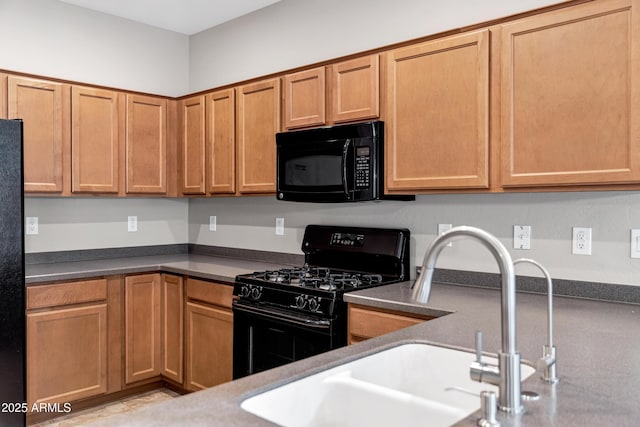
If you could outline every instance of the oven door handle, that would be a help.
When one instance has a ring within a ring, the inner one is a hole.
[[[324,319],[317,319],[303,318],[293,315],[288,314],[283,312],[261,307],[257,308],[234,301],[233,304],[233,309],[247,314],[264,317],[272,320],[281,321],[285,320],[290,323],[305,327],[309,327],[319,329],[328,329],[330,326],[330,320]]]

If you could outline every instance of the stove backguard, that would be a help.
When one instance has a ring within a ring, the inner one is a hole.
[[[336,226],[314,225],[307,225],[302,243],[302,250],[305,254],[305,261],[308,265],[326,267],[345,270],[380,274],[400,280],[408,280],[410,269],[410,233],[408,229],[394,229]]]

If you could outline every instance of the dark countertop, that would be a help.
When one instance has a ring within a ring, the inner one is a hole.
[[[350,293],[345,297],[347,301],[369,306],[442,316],[424,323],[354,345],[332,351],[291,364],[155,405],[124,416],[94,424],[139,426],[184,425],[265,426],[274,425],[242,410],[239,404],[246,398],[277,386],[404,342],[427,342],[472,349],[474,345],[474,330],[484,331],[484,350],[489,353],[495,353],[500,348],[500,294],[496,290],[440,284],[433,285],[430,303],[424,307],[410,301],[410,281],[397,284]],[[559,384],[549,385],[541,382],[536,373],[523,382],[522,390],[537,392],[542,398],[536,402],[524,402],[525,413],[515,418],[507,418],[498,414],[503,426],[510,425],[608,425],[625,426],[637,425],[640,414],[636,396],[640,383],[640,306],[561,297],[554,298],[554,335],[558,353]],[[517,301],[518,340],[517,347],[524,361],[535,361],[541,353],[541,347],[546,341],[546,296],[518,292]],[[477,425],[473,414],[458,425]]]
[[[26,265],[26,282],[28,286],[49,282],[65,280],[75,280],[92,277],[125,274],[132,274],[159,271],[195,277],[225,283],[232,284],[237,275],[277,268],[281,268],[282,264],[270,263],[215,256],[188,254],[177,254],[173,255],[160,255],[135,257],[77,261]]]

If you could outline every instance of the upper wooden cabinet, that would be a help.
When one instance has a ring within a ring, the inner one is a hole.
[[[237,89],[237,101],[236,105],[237,115],[237,153],[238,193],[275,193],[276,165],[276,153],[275,134],[280,131],[280,79],[276,78],[242,86]]]
[[[325,67],[316,68],[284,76],[284,92],[285,128],[290,129],[299,127],[324,125],[326,123],[325,116]]]
[[[128,94],[127,99],[126,124],[126,193],[154,194],[165,194],[167,190],[167,101],[163,98],[135,95]]]
[[[72,189],[74,193],[117,193],[119,189],[119,158],[122,139],[121,132],[123,120],[124,108],[121,104],[123,99],[118,92],[73,86],[72,91]]]
[[[386,116],[385,120],[386,188],[389,192],[418,192],[437,189],[467,189],[488,187],[489,155],[489,30],[484,30],[444,38],[391,51],[386,54]]]
[[[64,184],[69,185],[70,177],[68,162],[70,150],[70,90],[68,85],[59,83],[13,76],[8,76],[7,83],[7,118],[12,119],[18,118],[23,119],[24,127],[24,190],[28,193],[54,193],[61,194],[64,190]]]
[[[380,78],[379,55],[376,54],[299,72],[285,75],[283,79],[284,85],[284,106],[285,128],[290,129],[377,118],[379,114],[380,96]]]
[[[212,194],[233,194],[236,190],[235,182],[236,170],[235,106],[235,89],[227,89],[206,95],[206,115],[207,119],[206,134],[206,161],[207,191]]]
[[[379,55],[371,55],[342,62],[329,66],[329,88],[331,92],[331,105],[330,120],[336,123],[358,120],[379,118],[380,93],[379,88],[380,84]]]
[[[637,3],[626,0],[592,2],[502,25],[501,114],[501,162],[503,186],[535,186],[632,182],[640,179],[640,86],[639,82],[640,18]]]
[[[181,136],[181,174],[182,192],[187,195],[196,194],[202,195],[206,193],[205,182],[205,154],[206,150],[205,137],[205,125],[206,121],[205,110],[205,96],[197,96],[180,101],[180,112],[181,124],[180,128]]]

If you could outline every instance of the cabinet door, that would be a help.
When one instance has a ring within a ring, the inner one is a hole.
[[[166,194],[167,189],[166,153],[167,105],[166,99],[128,94],[127,98],[126,131],[126,193]]]
[[[355,306],[349,303],[348,314],[348,344],[352,344],[421,323],[432,318],[427,316],[414,317],[397,312],[385,311],[381,311]]]
[[[183,194],[205,194],[205,96],[197,96],[181,101],[180,113],[181,117],[181,135],[182,145],[181,149],[182,157],[181,173],[182,177],[182,190]]]
[[[63,156],[69,152],[70,140],[69,107],[70,99],[69,86],[63,84],[13,76],[9,76],[7,89],[8,99],[8,119],[19,118],[24,120],[24,192],[63,193],[63,178],[70,179],[69,174],[64,171],[65,160]]]
[[[232,380],[233,339],[233,315],[231,310],[202,305],[189,302],[186,305],[186,318],[187,326],[186,330],[187,360],[186,366],[187,372],[186,389],[196,391]]]
[[[119,180],[118,171],[120,148],[120,127],[122,123],[120,116],[123,112],[119,104],[119,96],[117,92],[79,87],[73,86],[72,92],[72,192],[84,192],[117,193],[119,189]]]
[[[380,102],[379,87],[380,79],[378,54],[334,64],[330,68],[331,79],[330,83],[331,91],[331,120],[336,123],[357,120],[375,118],[379,117],[379,108]]]
[[[326,124],[325,115],[325,67],[321,67],[287,75],[284,78],[284,89],[285,99],[284,103],[285,117],[285,127],[288,129],[310,126],[317,126]]]
[[[589,3],[507,24],[502,27],[501,114],[501,149],[502,185],[507,186],[527,186],[631,182],[640,179],[640,124],[638,115],[640,96],[638,51],[640,47],[640,15],[637,2],[613,0]]]
[[[385,124],[386,128],[386,186],[388,191],[407,192],[435,189],[488,188],[489,109],[489,30],[485,30],[446,38],[395,50],[388,53],[386,60],[387,95]]]
[[[273,79],[239,87],[237,94],[237,146],[238,189],[239,193],[274,193],[276,176],[276,152],[275,135],[280,129],[280,79]]]
[[[148,275],[131,276],[125,277],[125,383],[128,384],[160,375],[160,347],[161,335],[160,308],[161,294],[159,274],[146,274]]]
[[[30,406],[34,403],[63,403],[101,394],[107,392],[107,304],[97,304],[88,306],[33,313],[27,313],[27,399]]]
[[[214,194],[235,193],[235,159],[236,155],[235,120],[235,89],[229,89],[206,95],[207,115],[208,120],[207,133],[207,191]]]
[[[7,75],[0,72],[0,118],[5,119],[7,118]]]
[[[170,275],[162,275],[162,289],[161,312],[162,326],[161,331],[162,335],[161,340],[162,351],[161,372],[162,376],[172,380],[179,384],[183,383],[183,352],[184,346],[183,342],[184,310],[184,293],[183,280],[181,277]]]

